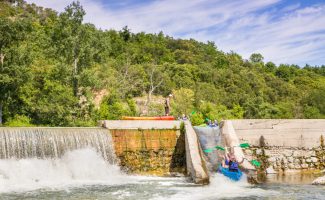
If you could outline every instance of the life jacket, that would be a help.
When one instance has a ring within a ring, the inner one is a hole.
[[[228,164],[230,172],[231,171],[238,171],[239,166],[238,163],[238,162],[229,161]]]

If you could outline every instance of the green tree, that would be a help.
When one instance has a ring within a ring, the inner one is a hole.
[[[173,93],[173,99],[171,102],[172,110],[172,114],[173,114],[177,116],[181,116],[182,114],[189,115],[192,111],[194,107],[193,105],[194,103],[194,93],[192,90],[184,88],[180,88],[179,90],[174,90]]]

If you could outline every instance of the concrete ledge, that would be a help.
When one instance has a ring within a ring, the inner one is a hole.
[[[208,184],[209,182],[209,178],[205,161],[203,157],[203,153],[197,136],[190,122],[189,121],[185,121],[185,129],[186,133],[185,134],[186,156],[187,172],[191,177],[196,184]]]
[[[321,135],[325,136],[325,119],[259,119],[254,119],[252,120],[231,120],[236,133],[239,139],[246,141],[255,146],[259,146],[260,143],[260,139],[263,135],[265,142],[266,146],[298,147],[308,148],[312,148],[320,146],[320,139]]]
[[[181,122],[179,121],[173,121],[153,120],[102,120],[99,125],[105,128],[110,129],[180,129],[180,126]]]

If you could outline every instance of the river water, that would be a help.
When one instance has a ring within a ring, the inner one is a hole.
[[[295,199],[325,199],[325,186],[314,186],[310,184],[314,177],[308,176],[299,176],[295,175],[283,177],[269,176],[265,183],[257,185],[250,185],[245,180],[235,183],[216,173],[211,179],[210,185],[206,186],[198,186],[193,184],[184,177],[168,178],[141,176],[131,176],[122,173],[117,166],[108,164],[94,149],[82,149],[73,151],[66,153],[62,158],[44,159],[21,159],[17,160],[13,159],[0,160],[0,199],[69,199],[73,200],[80,199],[114,199],[139,200],[152,199],[156,200],[165,199],[202,199],[206,200],[221,199],[276,199],[280,200]]]

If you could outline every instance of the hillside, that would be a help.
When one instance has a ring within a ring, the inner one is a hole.
[[[325,66],[299,66],[287,64],[276,65],[271,62],[265,63],[262,54],[253,53],[248,61],[234,52],[223,52],[212,42],[202,43],[193,39],[187,40],[174,38],[161,33],[133,33],[126,27],[121,30],[100,30],[91,24],[83,23],[83,18],[86,13],[78,2],[73,3],[66,8],[65,12],[60,13],[20,1],[0,1],[0,12],[0,122],[7,126],[22,125],[67,126],[92,126],[100,119],[118,119],[123,115],[163,115],[162,98],[171,93],[175,94],[172,103],[172,114],[176,116],[183,114],[192,115],[193,123],[201,123],[205,118],[214,119],[255,118],[325,118]]]

